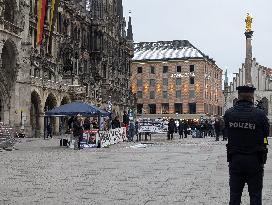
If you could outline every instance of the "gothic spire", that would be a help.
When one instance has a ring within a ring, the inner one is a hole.
[[[123,17],[123,7],[122,0],[117,0],[117,10],[118,14],[117,14],[121,20]]]
[[[133,41],[133,33],[132,24],[131,11],[129,11],[129,19],[127,33],[127,38],[129,41]]]
[[[225,77],[224,84],[227,85],[228,85],[228,77],[227,68],[225,72]]]

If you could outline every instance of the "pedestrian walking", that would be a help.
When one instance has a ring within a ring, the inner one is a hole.
[[[133,141],[133,140],[135,133],[135,125],[134,121],[130,120],[132,121],[129,121],[128,130],[129,141]]]
[[[205,138],[205,130],[206,130],[205,126],[205,122],[204,121],[200,122],[200,124],[198,126],[198,130],[200,131],[202,139],[203,138]]]
[[[47,138],[50,138],[48,137],[52,138],[52,126],[50,122],[49,121],[46,128],[47,132]]]
[[[184,123],[181,121],[179,121],[178,132],[179,130],[179,138],[181,139],[182,138],[183,140],[184,127]]]
[[[112,129],[121,128],[121,124],[118,116],[116,116],[112,122]]]
[[[208,123],[208,134],[210,137],[214,137],[214,133],[215,131],[213,122],[210,120]]]
[[[219,141],[220,132],[221,128],[219,119],[217,118],[215,119],[214,128],[216,137],[216,141]]]
[[[91,118],[87,117],[84,119],[83,128],[84,126],[84,130],[90,130],[91,128],[91,124],[90,119]]]
[[[129,122],[129,116],[125,110],[123,113],[123,123],[124,127],[128,128]],[[119,119],[118,118],[118,120],[119,120]]]
[[[173,140],[173,136],[174,132],[176,132],[177,131],[176,124],[173,118],[171,118],[168,124],[168,140],[171,140],[169,139]]]
[[[264,111],[254,107],[254,87],[250,85],[246,85],[237,87],[238,93],[238,101],[233,107],[226,111],[224,118],[226,134],[228,138],[227,151],[227,156],[229,164],[229,170],[230,200],[229,205],[240,205],[241,201],[241,197],[245,183],[247,182],[251,205],[262,205],[262,191],[263,183],[264,165],[266,162],[267,154],[267,150],[265,142],[265,138],[269,135],[269,123]]]
[[[183,126],[184,138],[187,138],[187,136],[189,133],[189,128],[190,128],[187,122],[187,121],[184,120],[183,122]]]
[[[139,123],[137,120],[135,123],[135,134],[137,138],[137,141],[139,141]]]
[[[90,127],[92,129],[99,129],[99,126],[97,118],[93,118],[91,122]]]
[[[76,150],[80,149],[80,143],[83,137],[83,125],[81,117],[81,115],[77,115],[72,125],[73,126],[72,131],[73,129],[73,135],[75,140],[74,149]]]

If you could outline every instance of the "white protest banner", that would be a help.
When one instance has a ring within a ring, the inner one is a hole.
[[[112,129],[108,131],[100,131],[99,133],[99,137],[101,145],[101,148],[110,146],[110,145],[119,143],[127,140],[126,132],[126,128],[121,127],[123,128]]]
[[[145,119],[141,120],[143,121],[139,121],[139,125],[138,132],[140,133],[144,132],[157,133],[163,133],[167,132],[167,127],[163,121],[153,121]]]

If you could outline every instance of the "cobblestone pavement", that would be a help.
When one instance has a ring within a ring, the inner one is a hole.
[[[9,152],[5,151],[0,151],[0,205],[30,205],[34,204],[49,205],[67,204],[76,205],[84,204],[111,205],[164,205],[171,204],[189,205],[198,204],[221,205],[228,204],[228,167],[226,161],[225,142],[215,142],[213,138],[199,139],[175,139],[171,142],[167,141],[161,136],[153,136],[153,143],[146,148],[134,149],[128,147],[134,143],[121,143],[105,149],[87,149],[78,151],[60,147],[58,139],[49,140],[35,139],[22,139],[20,143],[16,145],[17,150]],[[270,152],[265,170],[263,205],[272,205],[272,161]],[[249,204],[249,200],[246,187],[243,196],[243,204]]]

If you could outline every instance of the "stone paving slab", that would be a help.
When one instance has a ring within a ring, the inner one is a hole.
[[[64,204],[125,205],[155,205],[178,204],[191,205],[198,204],[221,205],[228,204],[229,193],[228,180],[228,168],[226,160],[225,146],[226,142],[215,142],[213,138],[199,139],[175,139],[171,141],[165,140],[165,136],[154,136],[152,143],[147,148],[135,149],[129,148],[135,143],[120,143],[109,148],[99,149],[87,149],[78,151],[71,149],[60,147],[58,139],[47,140],[37,139],[22,139],[20,143],[16,145],[17,150],[9,152],[5,151],[0,152],[0,205],[60,205]],[[265,171],[263,205],[272,205],[272,162],[270,150]],[[246,186],[243,195],[243,204],[250,204]]]

